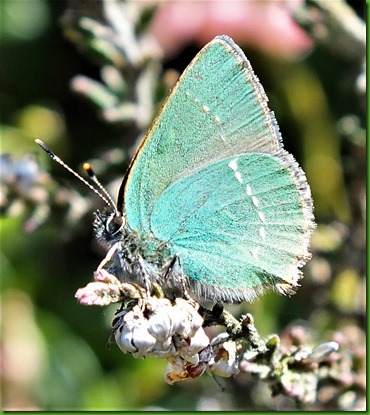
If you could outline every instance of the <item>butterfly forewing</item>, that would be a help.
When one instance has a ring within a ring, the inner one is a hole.
[[[184,72],[149,131],[138,153],[129,175],[125,190],[124,209],[129,223],[134,229],[149,231],[150,214],[158,198],[168,185],[178,179],[215,161],[231,155],[246,152],[260,151],[270,153],[278,153],[280,146],[279,137],[274,120],[267,107],[267,99],[262,88],[240,48],[228,36],[217,37],[202,49]]]

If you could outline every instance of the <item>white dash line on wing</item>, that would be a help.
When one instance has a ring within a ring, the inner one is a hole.
[[[258,211],[258,215],[262,222],[265,222],[266,220],[264,213],[260,211]]]
[[[228,165],[234,172],[235,177],[239,183],[243,183],[243,181],[242,174],[238,171],[238,167],[237,158],[236,158],[232,160],[228,163]]]
[[[228,163],[228,165],[234,172],[237,171],[238,167],[237,160],[237,158],[236,158],[232,160]]]

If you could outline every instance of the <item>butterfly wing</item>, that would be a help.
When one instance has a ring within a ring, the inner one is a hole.
[[[302,202],[292,170],[298,168],[292,156],[283,161],[276,157],[261,153],[244,153],[218,161],[175,182],[162,193],[156,204],[151,217],[151,229],[158,238],[165,241],[170,241],[172,254],[178,254],[184,271],[198,294],[217,300],[232,301],[244,299],[251,300],[266,289],[274,287],[281,291],[289,292],[292,288],[296,287],[301,274],[299,269],[309,257],[308,249],[311,219],[309,215],[305,216]]]
[[[172,183],[203,166],[230,155],[256,151],[277,154],[281,150],[280,136],[274,119],[267,106],[267,98],[250,65],[240,48],[226,35],[215,38],[201,50],[181,76],[153,124],[136,155],[125,186],[121,187],[118,203],[118,209],[125,212],[129,224],[135,229],[149,231],[150,215],[157,200],[162,192]]]
[[[249,63],[238,46],[227,35],[216,38],[202,49],[182,75],[153,124],[136,155],[124,187],[120,191],[118,208],[124,211],[129,225],[143,235],[151,233],[157,238],[170,244],[173,255],[178,253],[185,273],[197,291],[202,295],[217,300],[233,301],[243,299],[251,299],[268,287],[287,292],[298,284],[300,269],[309,257],[308,248],[313,222],[311,194],[304,174],[292,157],[283,148],[275,118],[268,108],[265,94]]]

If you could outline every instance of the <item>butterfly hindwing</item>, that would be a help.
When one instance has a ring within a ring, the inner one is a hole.
[[[244,298],[252,299],[256,294],[268,287],[278,286],[285,282],[294,287],[301,276],[297,265],[303,257],[308,257],[308,245],[307,222],[302,221],[302,203],[291,174],[284,163],[276,157],[260,153],[247,153],[221,160],[175,182],[163,192],[156,204],[151,217],[151,228],[155,236],[164,241],[169,241],[173,254],[179,255],[185,274],[194,282],[198,283],[198,288],[203,294],[207,289],[215,299],[232,300]]]

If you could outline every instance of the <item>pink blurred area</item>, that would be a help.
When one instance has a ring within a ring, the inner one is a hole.
[[[311,49],[313,42],[291,17],[292,12],[303,4],[303,0],[289,0],[285,1],[271,0],[218,0],[206,1],[161,0],[154,2],[150,1],[145,3],[158,4],[150,30],[161,45],[166,55],[171,55],[188,43],[195,42],[201,47],[215,36],[221,34],[226,34],[232,37],[236,43],[262,50],[266,53],[288,59],[293,59],[305,53]]]

